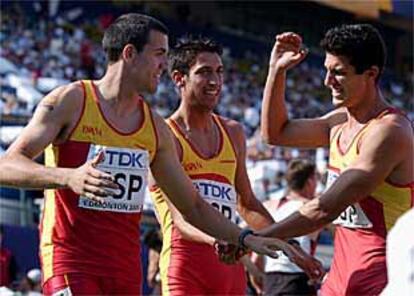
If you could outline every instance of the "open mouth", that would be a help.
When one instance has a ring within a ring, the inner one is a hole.
[[[204,93],[205,95],[212,96],[218,96],[220,92],[221,91],[217,89],[213,89],[211,90],[205,90]]]

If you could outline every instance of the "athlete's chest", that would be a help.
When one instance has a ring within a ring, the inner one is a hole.
[[[360,124],[350,127],[346,125],[339,129],[337,141],[333,144],[337,145],[339,150],[343,152],[347,152],[357,140],[359,137],[360,133],[364,128],[365,125],[358,125]]]

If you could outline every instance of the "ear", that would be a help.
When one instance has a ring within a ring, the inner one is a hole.
[[[122,53],[122,58],[125,60],[130,60],[135,57],[135,56],[137,53],[136,49],[132,44],[128,44],[124,46]]]
[[[376,79],[380,73],[378,66],[371,66],[370,68],[366,70],[367,75],[374,80],[376,80]]]
[[[178,88],[185,86],[185,74],[182,73],[177,70],[174,70],[171,75],[171,77],[173,81]]]

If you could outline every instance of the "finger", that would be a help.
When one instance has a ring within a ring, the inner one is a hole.
[[[94,168],[90,168],[88,171],[88,174],[93,177],[96,178],[109,180],[113,182],[115,181],[115,178],[110,174],[99,170]]]
[[[304,60],[307,55],[308,51],[306,50],[300,50],[297,54],[292,57],[292,59],[293,63],[297,64],[301,62],[303,60]]]
[[[109,190],[91,185],[86,184],[84,188],[86,193],[91,193],[95,196],[100,197],[104,197],[111,196],[115,193]]]
[[[302,43],[302,39],[298,34],[291,32],[287,32],[280,34],[276,36],[276,41],[293,43],[298,44]]]
[[[291,51],[297,53],[300,51],[300,47],[296,45],[287,43],[278,43],[276,46],[276,50],[277,52],[284,51]]]
[[[265,255],[266,255],[272,258],[277,259],[279,256],[276,250],[275,249],[274,245],[270,246],[269,248],[269,246],[265,246],[262,253]]]
[[[82,195],[86,197],[89,199],[94,200],[100,202],[104,202],[104,199],[100,198],[101,197],[96,196],[92,193],[91,192],[87,192]]]
[[[104,149],[101,149],[96,156],[92,159],[91,164],[94,168],[95,167],[100,163],[104,161],[105,157],[105,153]]]
[[[100,178],[96,178],[96,177],[91,176],[86,179],[86,184],[92,185],[98,187],[104,188],[119,189],[119,185],[116,183],[110,180]]]

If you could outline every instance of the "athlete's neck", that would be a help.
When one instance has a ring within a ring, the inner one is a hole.
[[[187,131],[197,131],[209,133],[214,127],[213,118],[212,119],[213,114],[211,111],[205,112],[200,112],[192,108],[187,107],[181,104],[177,111],[170,117],[175,120]]]
[[[108,66],[107,71],[101,79],[94,82],[96,86],[98,98],[106,103],[113,108],[115,112],[119,115],[127,115],[131,112],[135,111],[134,105],[136,106],[139,95],[136,91],[136,87],[129,83],[123,70],[122,63],[121,61]]]
[[[352,125],[353,124],[364,124],[379,115],[379,113],[385,109],[390,106],[384,99],[379,89],[376,87],[373,91],[366,96],[365,99],[361,101],[358,105],[349,107],[347,108],[348,116],[348,123]]]

